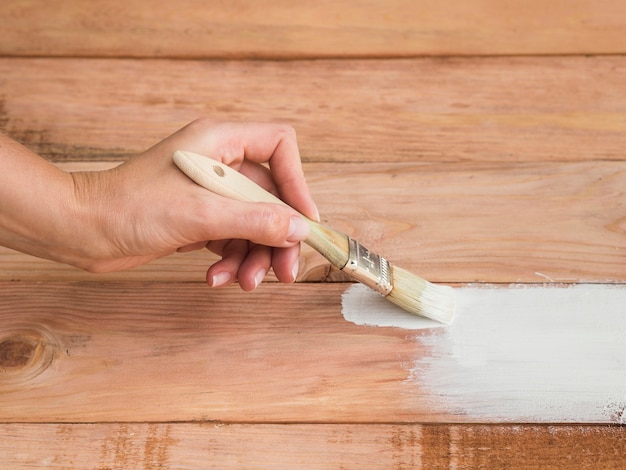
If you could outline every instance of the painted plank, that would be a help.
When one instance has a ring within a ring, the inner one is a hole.
[[[429,354],[417,359],[412,366],[412,380],[429,390],[449,409],[481,421],[501,421],[594,422],[608,420],[621,425],[626,424],[626,376],[624,368],[626,352],[622,346],[626,335],[626,290],[623,285],[530,286],[517,284],[510,286],[467,286],[456,289],[457,319],[447,328],[438,328],[430,335],[419,337],[418,342],[428,346]],[[342,312],[346,319],[356,324],[399,327],[410,329],[433,328],[433,321],[400,312],[362,286],[354,285],[342,297]]]
[[[623,160],[626,146],[626,96],[622,90],[626,79],[626,56],[581,57],[426,58],[407,60],[233,61],[42,59],[0,59],[0,129],[54,160],[119,160],[146,149],[198,116],[209,116],[219,121],[240,120],[282,121],[293,125],[297,130],[303,158],[307,161],[354,162],[539,161]]]
[[[86,284],[56,283],[3,283],[0,302],[1,422],[63,422],[67,423],[173,421],[204,421],[281,423],[602,423],[625,424],[623,333],[626,329],[626,286],[592,286],[551,291],[566,299],[563,305],[542,292],[506,288],[487,290],[484,296],[466,288],[459,289],[457,319],[452,326],[417,330],[357,325],[344,319],[342,308],[346,285],[265,285],[249,295],[233,287],[217,292],[198,284],[127,283]]]
[[[109,424],[1,424],[0,458],[5,466],[18,470],[34,469],[42,467],[84,469],[100,468],[121,469],[131,468],[224,469],[259,468],[357,469],[422,468],[457,469],[488,468],[526,469],[535,468],[602,469],[622,469],[625,464],[626,428],[599,426],[524,426],[351,424],[323,425],[300,424],[290,425],[271,424],[265,425],[214,423],[117,423]]]
[[[0,55],[19,55],[171,57],[281,58],[370,56],[524,54],[616,54],[625,52],[626,14],[624,3],[618,0],[578,0],[546,3],[540,0],[458,0],[442,2],[435,0],[395,0],[382,3],[374,0],[327,1],[298,3],[282,0],[256,1],[253,6],[244,1],[198,3],[192,0],[179,1],[173,6],[156,9],[141,0],[111,0],[104,3],[73,0],[34,1],[4,0],[0,8]]]
[[[352,236],[393,263],[430,280],[440,282],[465,282],[526,283],[626,282],[626,249],[624,201],[626,197],[626,161],[608,162],[532,163],[388,163],[307,163],[304,170],[326,224]],[[174,255],[131,271],[101,275],[87,274],[71,268],[2,249],[0,253],[0,280],[54,280],[203,281],[206,269],[216,258],[206,251]],[[299,281],[306,282],[348,280],[331,269],[328,262],[308,247],[303,247]],[[72,163],[63,165],[67,170],[91,168],[89,163]]]

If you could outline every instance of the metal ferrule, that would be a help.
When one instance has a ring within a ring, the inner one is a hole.
[[[357,280],[385,296],[391,292],[393,287],[391,280],[391,271],[389,262],[384,258],[375,253],[373,253],[353,239],[349,238],[349,257],[348,261],[342,270],[348,273]]]

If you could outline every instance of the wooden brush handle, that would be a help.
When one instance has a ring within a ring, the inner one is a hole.
[[[248,202],[261,202],[279,204],[290,207],[277,197],[262,188],[254,182],[230,167],[210,158],[192,152],[177,150],[173,155],[174,162],[179,169],[195,182],[201,186],[215,193],[228,198]],[[335,266],[342,269],[348,261],[349,245],[348,237],[344,234],[328,228],[300,214],[310,227],[310,233],[305,242],[321,254]]]

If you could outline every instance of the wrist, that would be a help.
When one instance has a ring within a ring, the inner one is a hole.
[[[116,221],[120,219],[120,215],[124,209],[123,205],[117,204],[118,199],[114,196],[120,192],[113,185],[115,178],[112,174],[118,172],[115,168],[111,170],[69,173],[72,181],[71,201],[68,210],[74,234],[68,234],[74,241],[68,254],[70,258],[65,262],[90,272],[100,272],[107,271],[106,263],[115,257],[117,250],[114,245]]]

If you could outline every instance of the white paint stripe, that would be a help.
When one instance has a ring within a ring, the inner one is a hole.
[[[534,422],[608,422],[626,424],[626,285],[578,285],[570,287],[532,287],[519,285],[506,288],[488,287],[468,287],[457,289],[457,314],[455,322],[450,326],[419,333],[415,340],[426,346],[429,354],[415,358],[407,382],[419,385],[415,390],[428,390],[445,412],[463,414],[472,419],[483,421]],[[386,315],[381,311],[377,317],[367,310],[375,310],[370,297],[359,301],[366,307],[355,315],[356,300],[351,298],[356,293],[364,297],[362,292],[350,289],[344,296],[344,317],[356,323],[381,325],[380,316]],[[411,327],[404,320],[388,320],[384,326]]]

